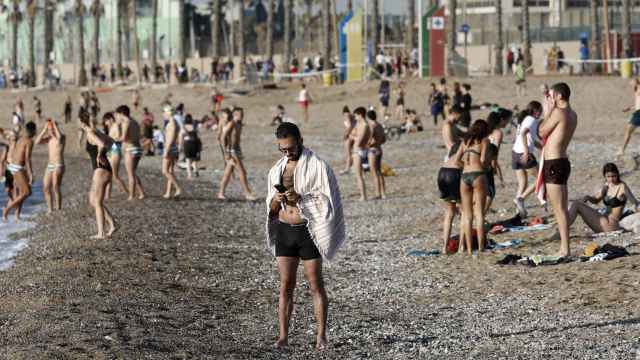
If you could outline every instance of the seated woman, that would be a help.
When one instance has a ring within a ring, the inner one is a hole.
[[[587,225],[596,233],[614,231],[620,229],[619,222],[623,216],[626,203],[629,201],[634,205],[637,211],[640,204],[631,191],[625,182],[621,181],[618,167],[613,163],[606,163],[603,168],[603,175],[606,179],[606,183],[595,196],[586,196],[580,201],[576,201],[572,202],[569,208],[569,226],[571,226],[579,215]],[[598,204],[601,200],[606,207],[606,213],[602,214],[587,204],[587,202],[594,204]],[[559,238],[557,230],[553,237]]]

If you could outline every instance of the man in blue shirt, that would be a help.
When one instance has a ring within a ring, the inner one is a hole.
[[[580,53],[581,67],[581,72],[582,74],[586,73],[587,69],[587,63],[583,61],[585,61],[589,59],[589,52],[588,48],[584,42],[581,45],[580,49]]]

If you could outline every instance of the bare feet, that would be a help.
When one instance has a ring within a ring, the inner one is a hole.
[[[360,197],[359,201],[363,202],[367,201],[367,198],[365,197]]]
[[[111,237],[114,232],[115,232],[116,228],[114,224],[111,224],[110,228],[106,235],[107,237]]]
[[[130,196],[126,199],[129,201],[131,201],[135,199],[131,196]]]
[[[220,194],[220,192],[217,196],[217,199],[220,200],[226,200],[226,196],[225,198],[224,194]]]
[[[8,220],[8,212],[9,214],[8,208],[4,207],[6,208],[3,208],[2,214],[2,218],[3,222],[7,222]]]
[[[146,194],[142,193],[138,195],[138,199],[140,200],[143,200],[145,197],[145,195]]]
[[[284,338],[286,339],[278,339],[274,345],[275,348],[278,349],[282,349],[288,346],[288,339]]]
[[[327,341],[325,337],[320,337],[322,338],[318,338],[316,342],[316,350],[318,351],[322,351],[327,349],[328,345]]]
[[[164,197],[162,198],[169,199],[171,198],[171,194],[170,193],[166,193],[162,196]]]
[[[176,198],[180,196],[182,192],[182,191],[183,190],[180,189],[176,190],[176,191],[173,197]]]
[[[253,201],[257,200],[257,198],[255,194],[251,193],[247,194],[245,194],[245,199],[248,201]]]
[[[338,173],[340,174],[338,175],[344,175],[349,173],[351,171],[348,169],[344,169]]]
[[[89,238],[95,240],[99,239],[103,239],[105,238],[103,234],[97,234],[92,236]]]

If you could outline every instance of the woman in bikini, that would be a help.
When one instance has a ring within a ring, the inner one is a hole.
[[[112,235],[115,230],[115,224],[111,214],[104,204],[107,187],[111,182],[112,176],[111,166],[106,155],[112,144],[113,140],[107,135],[95,129],[94,124],[90,120],[89,114],[85,112],[80,117],[80,128],[86,136],[87,143],[91,144],[97,148],[96,157],[96,167],[93,173],[91,188],[89,195],[90,204],[94,207],[96,215],[97,229],[97,234],[91,237],[93,239],[103,239]],[[108,225],[108,230],[105,234],[105,225]]]
[[[463,168],[461,178],[460,191],[462,203],[462,219],[463,235],[466,243],[461,242],[459,248],[459,252],[464,253],[466,244],[466,250],[470,256],[472,252],[472,228],[473,220],[475,220],[479,251],[483,251],[485,246],[484,219],[484,214],[486,200],[488,192],[488,182],[486,169],[488,152],[487,149],[490,143],[488,138],[489,132],[489,127],[486,121],[482,120],[477,120],[472,125],[462,145],[462,154]]]
[[[115,117],[112,112],[108,112],[103,115],[102,119],[107,134],[113,141],[106,154],[110,164],[112,171],[113,180],[117,183],[124,193],[128,193],[128,190],[123,180],[119,175],[119,169],[123,154],[122,151],[122,141],[123,137],[121,125],[115,121]],[[109,183],[107,190],[106,199],[109,200],[111,196],[112,183]]]
[[[186,114],[184,126],[181,128],[179,137],[182,139],[183,149],[187,166],[187,179],[192,180],[194,171],[197,178],[199,175],[199,167],[198,163],[200,160],[200,153],[203,146],[199,137],[197,125],[194,121],[191,114]]]
[[[619,171],[617,167],[614,163],[606,163],[603,168],[603,172],[606,182],[594,196],[585,196],[582,200],[573,201],[570,206],[568,220],[570,226],[574,223],[578,216],[582,218],[586,225],[596,233],[607,232],[614,231],[620,229],[619,223],[625,212],[625,207],[628,200],[632,203],[637,211],[640,204],[626,183],[621,180]],[[601,200],[606,207],[606,212],[604,215],[586,203],[598,204]],[[559,234],[556,229],[552,238],[559,238]]]

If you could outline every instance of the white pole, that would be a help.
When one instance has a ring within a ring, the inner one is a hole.
[[[419,56],[419,78],[423,78],[423,21],[423,5],[422,0],[418,0],[418,10],[419,32],[419,42],[418,46]],[[415,19],[410,19],[410,21],[415,21]]]

